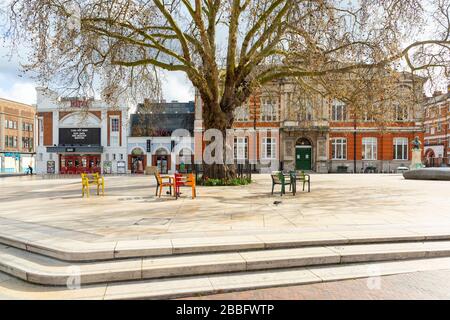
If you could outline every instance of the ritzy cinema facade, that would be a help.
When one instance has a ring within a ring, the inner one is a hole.
[[[126,173],[127,166],[126,147],[127,131],[126,127],[127,117],[127,106],[112,107],[102,101],[73,98],[64,98],[58,97],[57,93],[45,88],[37,88],[37,129],[38,133],[36,157],[37,173],[42,174],[74,174],[99,172],[104,173]]]

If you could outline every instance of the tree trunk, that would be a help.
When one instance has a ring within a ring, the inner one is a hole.
[[[209,164],[203,163],[203,180],[212,179],[223,179],[228,181],[237,177],[236,166],[233,164],[226,164],[225,160],[226,150],[226,130],[232,128],[233,120],[233,112],[229,113],[223,112],[219,105],[214,104],[210,105],[204,104],[203,109],[203,115],[205,130],[213,129],[221,131],[223,136],[223,156],[224,154],[223,162],[219,163]]]

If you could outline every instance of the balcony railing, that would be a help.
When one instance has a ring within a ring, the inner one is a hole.
[[[309,129],[318,129],[323,128],[328,129],[329,127],[329,122],[325,120],[284,120],[286,121],[282,122],[282,127],[285,128],[290,128]]]

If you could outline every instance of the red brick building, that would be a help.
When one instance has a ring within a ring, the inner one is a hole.
[[[450,84],[446,93],[439,92],[435,92],[432,97],[428,98],[424,105],[425,120],[424,118],[425,135],[424,138],[425,164],[432,167],[445,166],[450,165],[449,156],[450,146]]]
[[[34,125],[36,112],[33,106],[21,103],[0,98],[0,173],[22,173],[28,170],[30,164],[34,169],[35,163],[34,153],[35,151],[35,141],[34,137],[35,129]]]
[[[405,72],[398,74],[396,89],[405,100],[412,103],[397,103],[393,101],[385,109],[382,122],[369,116],[352,116],[352,108],[337,100],[300,91],[293,81],[288,79],[268,85],[235,111],[234,130],[236,134],[233,145],[235,159],[253,159],[252,146],[256,146],[257,160],[272,159],[271,166],[260,166],[260,172],[280,169],[313,171],[321,173],[344,172],[395,172],[398,167],[410,166],[412,158],[412,142],[415,137],[424,138],[423,125],[423,112],[420,100],[423,96],[423,86],[425,79],[417,77]],[[201,118],[201,102],[196,106],[196,131],[201,132],[203,128]],[[200,134],[196,139],[196,147],[202,144]],[[251,130],[255,130],[257,135],[251,135]],[[246,133],[241,130],[250,130]]]
[[[232,149],[233,159],[236,163],[249,163],[255,165],[256,170],[267,173],[279,169],[280,163],[280,126],[282,118],[281,108],[283,104],[283,98],[281,94],[282,87],[276,85],[272,85],[265,88],[255,95],[249,98],[247,102],[235,110],[235,119],[233,127],[233,136],[228,137],[228,143]],[[196,99],[195,143],[196,155],[201,154],[204,150],[203,134],[202,105],[201,100],[197,94]]]

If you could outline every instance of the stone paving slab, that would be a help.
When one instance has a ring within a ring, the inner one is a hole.
[[[173,251],[174,254],[179,254],[209,252],[217,252],[230,250],[230,247],[235,247],[240,250],[261,249],[265,248],[264,242],[254,236],[241,236],[239,237],[211,237],[179,239],[172,239]]]
[[[204,294],[210,294],[215,292],[211,282],[208,277],[198,277],[196,278],[178,279],[160,280],[150,281],[139,283],[129,283],[110,285],[107,287],[104,299],[108,300],[131,299],[169,299]]]
[[[144,256],[158,256],[173,255],[173,247],[171,239],[159,239],[157,240],[140,240],[118,241],[114,249],[114,258],[124,258]]]
[[[193,256],[189,255],[166,258],[150,259],[144,259],[142,262],[142,277],[145,279],[154,278],[173,277],[187,275],[197,275],[230,272],[246,271],[247,269],[246,262],[239,253],[226,253],[220,254],[197,255]]]
[[[245,290],[249,288],[265,288],[275,286],[291,285],[292,283],[303,284],[315,283],[323,281],[320,278],[310,271],[306,269],[295,269],[293,270],[279,270],[276,272],[257,272],[242,274],[238,274],[226,276],[211,276],[209,278],[213,287],[216,292],[228,292],[232,291]]]
[[[328,243],[332,242],[335,244],[345,244],[349,243],[349,238],[346,237],[333,232],[302,232],[293,234],[292,233],[274,234],[264,234],[255,236],[259,239],[264,242],[266,248],[272,249],[279,248],[298,247],[316,245],[325,245]]]
[[[274,268],[284,268],[314,265],[336,264],[340,262],[340,255],[325,247],[315,247],[311,248],[285,249],[243,252],[241,254],[247,265],[247,270],[258,270]]]

